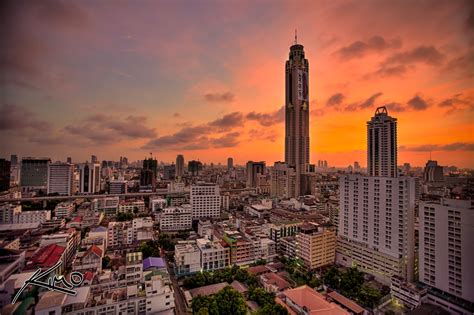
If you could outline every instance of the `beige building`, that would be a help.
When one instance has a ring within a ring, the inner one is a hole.
[[[332,264],[335,262],[336,241],[336,235],[335,230],[315,225],[316,224],[306,224],[300,227],[300,232],[296,236],[296,255],[303,261],[306,268],[312,270],[324,266]]]

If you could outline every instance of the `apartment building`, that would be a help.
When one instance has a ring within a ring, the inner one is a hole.
[[[336,242],[336,234],[334,229],[307,223],[300,227],[300,232],[296,234],[295,238],[296,240],[296,256],[301,259],[308,270],[313,270],[317,268],[333,264],[335,262]]]
[[[157,213],[156,217],[159,222],[160,230],[170,232],[188,230],[192,229],[192,210],[191,206],[187,204],[182,204],[184,205],[174,207],[170,207],[164,208],[161,212]]]
[[[210,239],[197,239],[196,243],[201,253],[201,262],[202,270],[207,271],[211,271],[228,267],[230,264],[230,248],[225,242],[209,240]]]

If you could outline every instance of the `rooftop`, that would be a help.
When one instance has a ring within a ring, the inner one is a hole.
[[[145,270],[151,268],[166,268],[166,264],[163,258],[159,257],[149,257],[143,260],[143,270]]]
[[[283,292],[283,297],[282,301],[286,303],[286,299],[290,300],[295,304],[302,308],[306,308],[308,310],[308,314],[315,315],[349,315],[349,313],[334,303],[328,302],[323,295],[317,292],[308,286],[304,285],[299,287],[292,289],[287,290]]]
[[[227,286],[229,286],[230,285],[226,282],[222,282],[222,283],[213,284],[189,290],[190,294],[192,298],[196,297],[200,295],[207,296],[216,294]]]

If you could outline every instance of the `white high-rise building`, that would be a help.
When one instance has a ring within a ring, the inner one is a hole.
[[[396,119],[388,116],[385,107],[379,107],[371,121],[367,123],[368,139],[368,162],[369,176],[352,174],[345,175],[340,177],[339,188],[340,198],[338,233],[338,241],[336,261],[347,266],[357,265],[365,271],[372,274],[385,283],[390,283],[391,276],[397,276],[407,281],[413,281],[414,257],[414,222],[416,191],[416,179],[411,177],[397,177],[397,154]]]
[[[380,107],[376,109],[375,114],[367,124],[367,149],[368,151],[367,160],[368,176],[397,177],[398,173],[397,166],[397,119],[389,116],[386,107]]]
[[[419,281],[428,285],[468,301],[474,303],[474,249],[473,245],[474,237],[474,204],[472,200],[441,199],[437,200],[420,201],[419,214]]]
[[[74,170],[73,171],[74,166],[69,163],[56,162],[48,164],[47,187],[47,194],[56,194],[63,195],[67,196],[72,195],[73,190]]]
[[[413,275],[414,253],[414,217],[416,180],[410,177],[370,177],[362,175],[349,174],[340,177],[340,205],[339,214],[337,260],[342,264],[349,266],[356,264],[369,273],[373,274],[381,280],[388,283],[391,276],[396,275],[411,282]]]
[[[79,193],[95,193],[100,191],[100,164],[96,163],[91,163],[85,162],[87,163],[79,164],[80,179],[79,184]]]
[[[190,202],[192,207],[192,211],[193,219],[197,219],[205,217],[220,217],[221,201],[219,186],[214,184],[199,184],[197,185],[192,185],[190,193]]]

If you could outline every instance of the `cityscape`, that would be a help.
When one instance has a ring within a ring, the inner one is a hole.
[[[88,1],[37,0],[4,2],[1,60],[0,137],[0,314],[69,315],[178,314],[221,315],[234,314],[265,315],[474,314],[474,57],[474,3],[470,1],[257,1]]]

